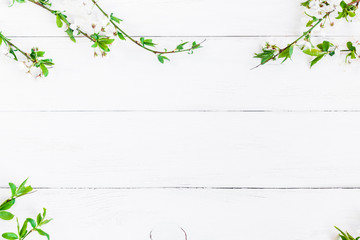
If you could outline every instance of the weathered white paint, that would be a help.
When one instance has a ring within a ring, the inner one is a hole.
[[[356,139],[360,138],[360,113],[172,113],[136,113],[0,113],[0,145],[3,164],[2,168],[8,172],[17,169],[10,174],[1,175],[2,187],[9,177],[17,179],[30,175],[35,186],[50,187],[173,187],[181,186],[206,187],[360,187],[360,181],[358,175],[360,150]]]
[[[293,62],[289,61],[283,65],[276,63],[253,70],[249,70],[259,62],[251,57],[266,40],[273,40],[284,44],[294,38],[260,38],[208,38],[204,48],[190,56],[186,54],[171,56],[172,62],[161,65],[153,54],[145,52],[129,42],[116,45],[107,58],[92,58],[93,51],[85,38],[76,45],[66,38],[48,38],[42,39],[18,38],[14,40],[30,49],[34,44],[47,51],[47,56],[52,57],[57,65],[51,70],[49,78],[38,80],[27,78],[23,71],[18,69],[18,65],[9,59],[4,60],[0,85],[0,111],[45,110],[163,110],[263,110],[280,111],[295,110],[299,111],[344,110],[360,110],[360,82],[357,77],[360,71],[356,65],[342,66],[344,59],[340,57],[327,58],[309,71],[309,59],[296,52]],[[178,38],[155,38],[165,46],[175,46]],[[73,53],[75,57],[62,54],[65,50]],[[339,42],[345,42],[346,38],[335,38]],[[181,38],[187,40],[194,39],[199,41],[203,38]]]
[[[339,58],[327,59],[310,71],[305,57],[296,55],[293,61],[283,65],[273,64],[251,71],[258,62],[251,57],[265,41],[278,42],[284,45],[302,32],[299,1],[263,0],[253,2],[234,0],[217,1],[213,0],[102,0],[101,4],[126,20],[122,25],[133,35],[150,35],[164,47],[175,46],[181,40],[207,40],[204,47],[191,56],[186,54],[174,56],[170,64],[160,65],[152,54],[143,51],[129,42],[116,44],[107,58],[93,60],[90,45],[86,39],[78,39],[78,44],[71,43],[55,25],[53,17],[28,4],[7,8],[7,0],[0,3],[0,30],[11,36],[18,45],[28,49],[35,45],[45,50],[56,63],[56,68],[51,70],[49,78],[38,80],[29,79],[12,61],[0,59],[0,186],[4,188],[8,181],[19,181],[28,176],[33,186],[41,187],[36,194],[19,200],[14,213],[35,215],[44,205],[55,220],[47,229],[55,239],[75,238],[80,239],[149,239],[149,231],[154,230],[154,240],[179,240],[184,238],[177,226],[184,227],[190,239],[233,240],[254,238],[279,240],[300,239],[333,240],[336,235],[333,224],[357,233],[359,220],[359,181],[360,94],[359,67],[343,67]],[[342,24],[326,33],[336,37],[330,39],[340,43],[348,40],[340,35],[349,35],[358,26],[354,23],[351,27],[341,29]],[[0,189],[0,196],[5,199],[9,189]],[[1,231],[13,230],[14,225],[1,226]]]
[[[226,239],[232,240],[256,238],[263,239],[276,239],[281,240],[296,239],[326,240],[335,239],[337,233],[333,226],[335,225],[348,230],[355,235],[359,229],[359,214],[360,208],[357,200],[360,196],[359,190],[231,190],[109,190],[61,190],[39,190],[34,194],[18,201],[14,211],[22,217],[35,216],[43,207],[47,207],[49,216],[54,217],[54,221],[45,228],[52,235],[52,239],[65,239],[70,237],[80,239],[131,239],[148,240],[150,231],[154,230],[154,240],[166,240],[160,237],[166,234],[177,240],[185,239],[176,227],[180,226],[186,230],[190,239],[207,239],[211,240]],[[2,226],[1,231],[14,230],[15,224]],[[6,195],[9,191],[1,190],[1,196]]]

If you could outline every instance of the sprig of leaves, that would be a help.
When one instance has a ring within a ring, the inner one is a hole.
[[[109,19],[109,24],[113,25],[116,30],[117,31],[113,34],[123,41],[128,39],[137,45],[148,51],[153,53],[157,55],[158,62],[164,63],[164,60],[170,60],[169,58],[164,56],[165,55],[183,52],[188,52],[189,54],[193,54],[194,50],[201,48],[202,43],[192,42],[192,45],[188,42],[184,42],[177,45],[174,50],[170,51],[166,49],[160,51],[155,49],[157,44],[153,41],[153,39],[142,37],[138,40],[136,40],[124,31],[119,25],[123,20],[116,16],[112,13],[108,14],[102,9],[96,0],[91,0],[97,8],[105,17]],[[92,48],[100,50],[102,56],[105,56],[110,50],[111,44],[115,41],[114,36],[106,36],[102,33],[105,31],[100,32],[96,32],[92,34],[89,34],[79,28],[73,30],[70,23],[67,19],[67,17],[64,12],[57,10],[51,9],[51,2],[48,0],[13,0],[19,3],[24,3],[27,1],[37,5],[48,11],[56,17],[56,24],[58,28],[62,28],[66,25],[66,29],[65,31],[69,37],[73,42],[77,42],[74,36],[74,32],[77,31],[79,35],[85,36],[87,38],[92,42]],[[94,56],[98,55],[96,50]]]
[[[338,19],[345,18],[346,20],[347,21],[348,21],[348,17],[355,17],[356,13],[355,12],[357,8],[357,7],[351,4],[347,4],[345,1],[341,1],[340,6],[342,9],[342,11],[340,12],[338,12],[338,16],[335,18]]]
[[[204,41],[200,43],[194,42],[193,41],[191,45],[189,42],[179,43],[174,50],[170,51],[166,49],[162,51],[157,50],[153,49],[157,45],[151,38],[140,37],[139,41],[135,39],[125,32],[119,25],[122,20],[117,17],[115,17],[113,13],[109,14],[103,10],[96,0],[91,0],[94,4],[103,15],[108,18],[110,22],[114,27],[117,31],[116,33],[120,40],[124,40],[128,39],[137,45],[150,52],[156,54],[158,59],[160,63],[164,63],[166,59],[168,61],[171,60],[163,55],[165,55],[183,52],[188,52],[189,54],[193,54],[194,50],[201,48]],[[190,46],[186,47],[189,43]]]
[[[18,218],[16,218],[17,226],[17,232],[6,232],[1,235],[4,239],[13,240],[17,239],[22,240],[26,238],[30,234],[33,232],[37,232],[39,235],[44,236],[49,240],[50,240],[50,235],[43,230],[42,231],[42,227],[52,221],[52,219],[47,219],[46,216],[47,210],[43,207],[43,212],[38,214],[35,221],[33,218],[27,218],[20,226]],[[11,197],[5,201],[0,205],[0,219],[8,221],[14,219],[15,215],[7,211],[14,205],[17,198],[21,197],[33,192],[33,188],[29,185],[26,185],[28,179],[27,179],[21,183],[18,188],[14,183],[8,183],[11,191]]]
[[[355,238],[347,232],[344,232],[337,227],[335,226],[336,229],[340,232],[339,236],[341,239],[342,240],[359,240],[360,238],[360,236]]]
[[[310,56],[314,56],[315,57],[310,63],[310,67],[311,67],[321,60],[321,59],[327,55],[333,56],[335,53],[335,49],[329,49],[335,46],[334,45],[328,41],[323,41],[323,43],[317,45],[317,48],[307,49],[303,50],[304,53]]]
[[[357,55],[357,49],[352,42],[348,41],[346,47],[347,45],[347,49],[346,50],[342,50],[342,52],[348,52],[348,54],[346,56],[345,61],[348,62],[349,62],[349,58],[352,59],[356,59],[360,56]]]
[[[37,216],[36,221],[34,219],[30,218],[26,218],[26,219],[22,225],[20,225],[18,219],[16,219],[17,223],[17,233],[11,232],[6,232],[2,234],[2,237],[9,240],[13,240],[17,239],[22,240],[26,238],[27,236],[33,232],[37,232],[39,235],[44,236],[49,240],[50,240],[50,236],[48,233],[41,229],[42,227],[52,221],[52,219],[46,219],[46,215],[47,211],[44,207],[43,210],[43,214],[39,213]]]
[[[0,219],[5,220],[12,220],[14,217],[14,215],[8,211],[15,203],[16,199],[32,192],[33,188],[30,186],[26,186],[26,184],[28,179],[27,179],[21,183],[18,188],[14,183],[9,183],[9,185],[11,192],[11,197],[9,198],[0,205]]]
[[[19,53],[25,57],[28,62],[29,63],[23,62],[24,64],[27,68],[29,74],[32,67],[35,67],[40,69],[39,77],[43,76],[47,77],[49,72],[48,68],[54,65],[52,59],[44,59],[45,52],[41,50],[40,52],[38,48],[32,48],[30,52],[30,53],[25,52],[23,51],[13,43],[12,44],[11,39],[10,39],[5,36],[0,32],[0,47],[3,43],[7,48],[9,53],[15,61],[19,61],[19,59],[17,55],[17,53]]]
[[[310,67],[312,67],[326,56],[335,56],[337,47],[333,44],[326,40],[319,44],[315,47],[311,42],[311,34],[314,29],[318,27],[324,27],[327,20],[329,19],[331,27],[334,24],[330,19],[330,15],[336,10],[334,8],[333,10],[326,12],[321,18],[304,13],[310,18],[304,27],[309,28],[301,36],[284,48],[277,47],[276,45],[271,45],[267,43],[260,53],[255,53],[254,58],[260,58],[260,64],[255,67],[256,68],[271,61],[283,58],[284,60],[280,63],[284,63],[287,59],[291,59],[295,47],[301,39],[306,42],[312,47],[304,50],[304,46],[300,46],[300,50],[305,54],[314,57],[310,63]],[[342,19],[349,21],[349,18],[355,17],[360,0],[355,0],[348,3],[342,0],[339,6],[342,10],[338,12],[337,20]],[[346,62],[350,62],[349,59],[358,59],[356,48],[354,43],[348,41],[346,50],[341,50],[341,52],[347,52],[345,59]],[[307,0],[301,3],[301,6],[310,9],[312,0]],[[326,0],[323,0],[319,3],[323,6],[331,6]]]

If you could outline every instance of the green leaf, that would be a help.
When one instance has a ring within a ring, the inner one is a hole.
[[[23,187],[23,188],[18,190],[17,195],[19,197],[25,195],[33,190],[34,189],[30,186],[25,186],[27,187]]]
[[[104,44],[109,45],[113,43],[115,39],[106,38],[104,39],[99,39],[98,41]]]
[[[13,55],[15,61],[18,61],[18,59],[13,49],[13,48],[10,47],[9,49],[9,53],[12,55]]]
[[[159,53],[158,58],[159,62],[163,64],[164,64],[165,61],[164,60],[170,61],[170,59],[160,54]]]
[[[48,220],[44,220],[41,225],[42,225],[42,226],[47,224],[53,220],[54,219],[46,219]]]
[[[18,238],[17,234],[10,232],[8,232],[3,234],[2,233],[2,237],[6,239],[11,240],[18,239]]]
[[[40,68],[44,76],[47,77],[49,72],[47,67],[43,64],[40,64]]]
[[[50,240],[50,238],[49,234],[48,234],[42,230],[40,229],[35,229],[40,235],[45,236],[46,236],[48,240]]]
[[[20,185],[18,189],[18,190],[17,194],[20,190],[21,192],[25,187],[26,183],[28,179],[28,178],[24,180]],[[33,52],[35,52],[33,48],[32,51]]]
[[[321,51],[321,50],[313,48],[314,49],[307,49],[303,51],[305,54],[312,56],[318,56],[324,53]]]
[[[283,59],[282,63],[286,61],[287,59],[291,59],[291,57],[293,53],[294,46],[292,45],[290,46],[289,46],[279,54],[278,58],[284,58],[284,61]]]
[[[344,10],[347,6],[347,3],[345,1],[341,1],[340,5]]]
[[[118,23],[121,23],[119,22],[124,21],[114,16],[112,12],[110,15],[110,19]]]
[[[74,42],[76,42],[76,40],[73,33],[75,31],[70,28],[68,28],[65,32],[67,33],[70,39]]]
[[[353,51],[357,50],[356,49],[353,45],[353,43],[349,41],[348,43],[347,41],[347,46],[348,50]]]
[[[184,46],[189,42],[185,42],[180,44],[176,47],[176,50],[180,51],[184,49]]]
[[[35,228],[36,227],[36,223],[34,219],[30,218],[27,218],[26,221],[27,221],[31,224],[32,228]]]
[[[192,49],[195,49],[193,50],[197,49],[202,48],[202,46],[194,41],[192,44]]]
[[[27,226],[28,222],[26,219],[19,233],[20,237],[23,238],[27,232]]]
[[[270,60],[274,58],[275,54],[275,50],[273,50],[263,49],[263,52],[261,53],[256,53],[254,57],[254,58],[258,58],[261,59],[261,63],[262,65],[269,61]]]
[[[324,51],[328,51],[330,47],[330,42],[326,41],[324,41],[322,45],[322,50]]]
[[[121,32],[118,31],[117,34],[121,41],[122,40],[126,40],[124,36]]]
[[[58,28],[62,28],[63,27],[63,23],[59,14],[57,14],[56,17],[56,23],[58,27]]]
[[[310,2],[312,1],[308,0],[306,1],[301,3],[301,6],[303,6],[307,8],[310,8]]]
[[[146,39],[142,37],[141,36],[140,41],[143,47],[146,45],[146,46],[150,46],[153,47],[157,44],[153,43],[153,40],[151,39]]]
[[[45,208],[43,208],[43,213],[42,217],[45,218],[46,217],[47,209]]]
[[[12,197],[14,197],[16,193],[16,185],[13,183],[9,183],[10,188],[12,193]]]
[[[326,54],[322,54],[322,55],[317,56],[315,59],[310,62],[310,68],[322,59]]]
[[[37,215],[37,225],[39,225],[41,223],[42,219],[42,217],[40,213]]]
[[[15,199],[14,198],[10,200],[5,202],[1,205],[0,206],[0,210],[7,210],[11,208],[15,203]]]
[[[7,220],[11,220],[15,217],[14,216],[12,213],[5,211],[0,211],[0,219]]]

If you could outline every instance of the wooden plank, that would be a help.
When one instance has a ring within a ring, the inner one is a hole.
[[[170,1],[158,0],[121,0],[101,0],[102,6],[109,11],[113,11],[116,15],[125,20],[121,25],[132,35],[163,36],[213,36],[236,35],[278,35],[299,34],[303,32],[306,20],[301,20],[304,9],[300,5],[300,1],[290,1],[274,0],[270,1],[258,0],[256,6],[243,7],[249,4],[245,1],[233,0],[223,0],[220,5],[218,0],[174,0]],[[16,36],[65,36],[64,32],[57,29],[54,17],[38,7],[31,4],[16,4],[13,8],[8,8],[8,1],[2,1],[0,8],[0,19],[2,30],[9,35]],[[341,20],[334,28],[330,28],[324,34],[337,35],[356,35],[359,31],[358,23],[349,24]],[[65,7],[69,15],[75,11]],[[64,8],[60,1],[59,1],[60,8]],[[26,17],[31,11],[31,18]]]
[[[133,35],[180,36],[201,36],[249,34],[264,34],[295,33],[294,27],[298,26],[298,17],[301,13],[301,9],[296,1],[290,1],[286,3],[280,0],[270,1],[260,0],[255,10],[251,10],[243,7],[246,2],[235,0],[225,0],[220,4],[215,0],[174,0],[170,1],[158,0],[140,0],[136,1],[128,0],[101,0],[102,6],[109,11],[113,11],[116,15],[125,20],[121,25]],[[62,31],[57,29],[55,22],[55,18],[37,6],[30,4],[16,4],[13,8],[8,8],[8,1],[2,1],[0,8],[0,19],[2,30],[9,35],[18,36],[65,36]],[[278,31],[267,31],[263,21],[255,21],[250,25],[249,19],[260,18],[267,20],[268,27]],[[280,19],[277,10],[278,5],[281,5],[289,11],[283,11]],[[71,9],[66,9],[69,15],[72,13]],[[32,18],[27,17],[31,11]],[[284,17],[290,21],[283,21]]]
[[[360,81],[354,76],[358,76],[360,69],[353,64],[347,67],[343,66],[344,57],[327,58],[309,71],[309,59],[296,51],[292,61],[283,64],[275,63],[253,70],[249,70],[259,62],[252,58],[254,52],[259,50],[265,40],[276,41],[270,38],[209,38],[203,48],[191,56],[187,54],[173,56],[170,64],[161,65],[153,54],[145,52],[128,42],[120,45],[115,45],[110,55],[105,58],[93,58],[90,44],[84,39],[77,45],[66,39],[51,38],[39,39],[17,38],[15,42],[29,49],[34,44],[47,51],[47,56],[52,57],[57,65],[48,78],[35,81],[27,76],[14,62],[6,59],[1,61],[0,102],[0,111],[27,111],[78,110],[134,110],[141,111],[206,110],[256,110],[285,111],[360,110]],[[157,38],[156,41],[170,47],[176,45],[177,41],[173,38]],[[292,38],[283,38],[275,40],[283,45],[292,40]],[[329,39],[336,42],[346,42],[345,38]]]
[[[360,113],[166,113],[0,113],[0,157],[2,164],[1,182],[6,182],[8,178],[20,179],[31,175],[33,184],[40,187],[214,187],[339,187],[360,186],[360,181],[358,175],[360,164],[358,157],[360,153],[356,139],[360,138]]]
[[[35,194],[19,200],[13,211],[22,218],[33,216],[45,206],[48,208],[48,215],[56,219],[45,228],[51,235],[53,239],[65,239],[71,236],[88,239],[98,239],[120,237],[124,239],[149,239],[149,231],[154,230],[154,240],[162,240],[169,239],[180,240],[185,239],[177,226],[183,227],[188,234],[189,239],[206,239],[213,240],[222,239],[237,240],[243,238],[253,238],[255,233],[256,238],[287,240],[291,235],[296,239],[313,239],[326,240],[335,239],[337,233],[333,226],[337,225],[355,234],[358,229],[358,213],[360,208],[357,200],[360,196],[359,190],[304,190],[300,191],[256,190],[243,190],[239,191],[213,190],[39,190]],[[2,221],[2,231],[10,231],[16,229],[14,222],[5,226]],[[6,197],[9,190],[1,190],[0,195]]]

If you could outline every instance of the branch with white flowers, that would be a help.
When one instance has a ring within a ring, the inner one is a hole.
[[[55,21],[58,28],[63,28],[70,39],[74,42],[76,42],[76,36],[81,36],[86,38],[91,41],[91,46],[94,50],[94,56],[106,56],[109,51],[110,53],[110,48],[116,39],[123,40],[129,39],[132,42],[143,49],[156,55],[159,62],[163,63],[170,60],[168,56],[170,54],[183,53],[185,52],[191,54],[197,49],[201,48],[203,42],[199,43],[195,42],[181,42],[172,50],[162,49],[164,50],[156,50],[156,44],[152,39],[141,37],[137,40],[131,36],[120,27],[121,19],[117,17],[112,13],[106,13],[96,0],[81,0],[77,1],[67,0],[62,0],[73,5],[80,3],[80,5],[70,8],[70,12],[74,9],[82,9],[83,13],[78,16],[69,16],[69,11],[59,10],[64,8],[59,3],[61,0],[53,3],[48,0],[12,0],[11,7],[16,3],[24,3],[28,2],[40,7],[55,16]],[[34,63],[34,66],[38,67],[42,70],[39,76],[47,76],[48,72],[46,67],[49,62],[37,64],[37,59],[32,59],[31,54],[27,54],[23,52],[23,53],[28,59]],[[96,15],[94,8],[98,10],[100,16]],[[52,6],[57,4],[58,10]]]
[[[301,3],[301,5],[306,8],[305,15],[309,18],[306,24],[307,30],[299,37],[294,41],[290,43],[285,47],[281,48],[274,44],[266,43],[261,52],[255,54],[254,58],[259,58],[261,63],[253,68],[256,68],[271,61],[274,61],[279,59],[283,59],[282,63],[291,58],[295,47],[297,47],[305,54],[313,57],[310,63],[310,67],[312,67],[326,56],[332,56],[345,53],[345,62],[350,63],[354,60],[359,59],[360,57],[357,52],[358,42],[347,41],[346,45],[342,48],[327,40],[325,40],[315,46],[314,45],[311,40],[311,35],[315,29],[316,30],[326,27],[328,25],[333,27],[336,21],[344,20],[350,23],[355,16],[359,6],[360,0],[357,0],[349,2],[342,1],[338,3],[333,2],[337,0],[307,0]],[[332,15],[337,11],[337,17]]]
[[[32,48],[30,53],[25,52],[13,43],[10,39],[3,35],[0,30],[0,47],[4,51],[5,55],[11,58],[16,61],[20,62],[26,69],[26,72],[33,75],[35,77],[40,77],[48,75],[48,68],[54,65],[51,59],[44,59],[45,52],[41,51],[37,48]],[[17,53],[20,53],[23,59],[22,60]]]

